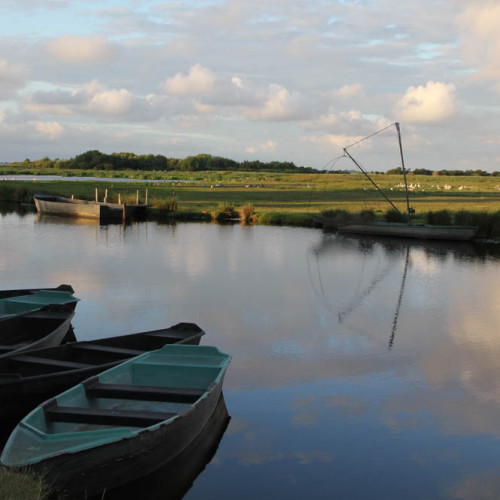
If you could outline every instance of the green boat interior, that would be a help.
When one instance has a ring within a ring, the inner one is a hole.
[[[181,416],[206,395],[216,384],[220,383],[231,357],[210,346],[166,345],[161,349],[138,356],[100,374],[48,401],[34,410],[16,427],[4,449],[1,461],[6,465],[26,465],[37,462],[58,453],[75,452],[133,436],[147,428],[151,428]]]
[[[35,311],[51,305],[62,305],[78,301],[70,292],[49,290],[41,290],[31,294],[0,299],[0,319],[3,319],[17,315],[26,313],[31,311]]]

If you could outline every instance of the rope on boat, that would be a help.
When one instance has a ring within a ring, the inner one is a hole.
[[[363,138],[362,138],[355,142],[343,148],[345,152],[345,150],[350,148],[384,131],[391,127],[396,125],[396,123],[391,123],[391,124]]]

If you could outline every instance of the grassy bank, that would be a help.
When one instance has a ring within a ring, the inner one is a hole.
[[[45,500],[48,496],[47,492],[44,487],[40,479],[28,474],[0,471],[0,499],[5,500]]]
[[[217,220],[223,222],[241,218],[248,223],[277,224],[313,226],[317,224],[317,215],[325,211],[341,211],[350,214],[372,213],[377,219],[384,219],[389,205],[361,174],[301,174],[254,172],[100,172],[92,171],[92,175],[103,176],[109,175],[127,177],[136,176],[176,181],[159,183],[96,181],[38,181],[0,180],[0,200],[27,203],[32,203],[33,193],[45,193],[93,200],[97,187],[100,200],[108,189],[108,201],[126,200],[134,204],[139,189],[139,202],[145,202],[145,190],[148,189],[148,201],[154,208],[153,212],[159,218],[170,218],[175,203],[176,219],[181,220]],[[430,222],[434,214],[446,211],[451,224],[457,224],[465,219],[483,223],[487,220],[489,226],[496,226],[496,214],[500,209],[500,180],[496,177],[469,176],[465,177],[439,177],[410,175],[408,181],[411,188],[411,204],[415,209],[417,222]],[[378,174],[373,178],[402,212],[407,208],[401,176]],[[84,170],[71,174],[88,175]],[[484,233],[496,234],[496,229],[488,230]],[[0,167],[0,178],[6,173]],[[67,172],[50,172],[62,174]]]

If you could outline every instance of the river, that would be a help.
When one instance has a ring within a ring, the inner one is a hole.
[[[201,224],[162,225],[150,222],[103,226],[91,222],[75,221],[4,211],[0,218],[0,276],[3,289],[71,284],[80,300],[73,323],[77,339],[82,340],[165,327],[183,321],[194,322],[206,331],[201,343],[215,345],[234,356],[223,387],[231,421],[213,457],[184,496],[188,500],[227,499],[434,499],[482,500],[500,498],[500,291],[500,252],[496,247],[482,248],[466,244],[445,244],[350,238],[325,234],[320,230],[279,227]],[[155,491],[144,490],[141,500],[170,498],[157,484]]]

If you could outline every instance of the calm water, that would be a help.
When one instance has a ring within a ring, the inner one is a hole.
[[[309,229],[181,224],[173,226],[148,223],[102,226],[11,213],[0,216],[0,263],[1,289],[71,283],[81,299],[73,322],[78,340],[164,327],[183,321],[195,322],[207,332],[201,343],[213,344],[234,356],[223,387],[231,420],[214,457],[186,495],[186,499],[452,499],[479,500],[500,498],[500,262],[495,249],[482,252],[473,247],[342,238]],[[144,491],[140,498],[167,498],[166,493]]]

